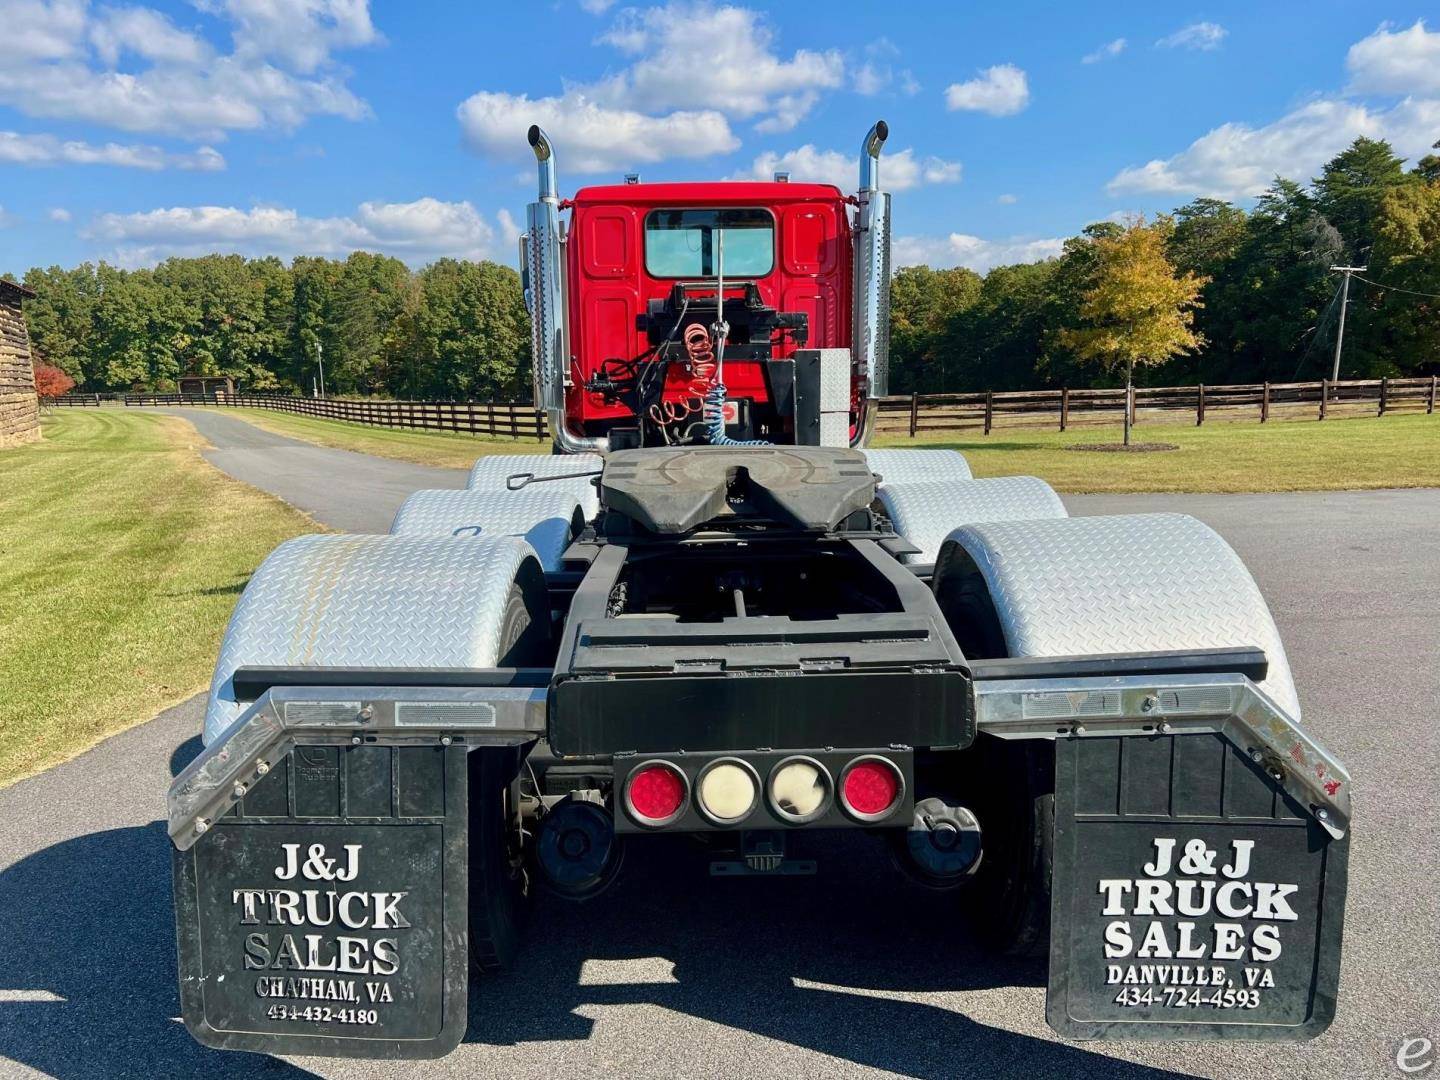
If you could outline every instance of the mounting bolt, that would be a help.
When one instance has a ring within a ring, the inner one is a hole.
[[[1249,755],[1252,761],[1258,764],[1263,762],[1264,756],[1263,751],[1258,748],[1250,749]]]
[[[374,707],[368,704],[360,709],[358,716],[360,722],[367,722],[373,719],[374,715]]]
[[[362,744],[362,738],[359,734],[352,736],[351,743],[357,745]]]
[[[450,746],[452,743],[452,738],[447,735],[441,737],[440,742],[442,746]]]
[[[1323,807],[1317,807],[1314,812],[1316,819],[1323,822],[1329,819],[1329,811]]]
[[[258,776],[265,776],[270,770],[270,766],[268,762],[262,760],[256,763],[255,770]]]
[[[247,791],[247,785],[243,782],[237,782],[234,786],[233,793],[234,797],[238,799],[244,796]]]
[[[201,835],[208,831],[210,824],[209,819],[202,817],[195,822],[194,831],[196,835]]]
[[[1076,736],[1082,736],[1086,734],[1086,727],[1082,724],[1076,724],[1073,728],[1073,734]]]
[[[1152,695],[1148,695],[1143,699],[1142,706],[1142,710],[1148,712],[1154,710],[1158,705],[1158,699]]]
[[[1169,734],[1173,729],[1169,721],[1163,720],[1157,726],[1158,731],[1163,734]]]

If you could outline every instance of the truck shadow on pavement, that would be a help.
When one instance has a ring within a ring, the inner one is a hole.
[[[645,839],[645,849],[632,849],[623,876],[608,894],[584,904],[541,896],[516,971],[471,983],[469,1041],[505,1045],[591,1037],[594,1022],[582,1014],[587,1006],[651,1005],[867,1066],[918,1077],[1102,1075],[1132,1079],[1186,1075],[1124,1062],[1086,1049],[1004,1030],[967,1018],[946,997],[957,992],[1012,986],[1017,1016],[1039,1020],[1043,1014],[1044,961],[1010,961],[987,954],[966,927],[955,895],[921,889],[902,878],[873,836],[853,833],[829,837],[812,852],[820,861],[817,877],[710,879],[707,854],[682,838]],[[743,1060],[733,1041],[717,1034],[712,1065]],[[691,1067],[705,1059],[686,1055]]]
[[[582,1014],[589,1006],[650,1005],[867,1066],[919,1077],[1080,1075],[1150,1078],[1184,1075],[1121,1062],[1100,1053],[994,1027],[958,1013],[951,994],[985,988],[1012,987],[1014,1016],[1038,1019],[1043,1008],[1043,963],[1018,964],[991,959],[967,931],[954,897],[906,884],[873,838],[854,833],[831,838],[811,853],[821,860],[817,877],[711,880],[706,853],[682,838],[654,838],[634,849],[614,890],[584,905],[541,896],[516,972],[472,982],[468,1042],[456,1055],[483,1055],[485,1046],[591,1039],[595,1022]],[[315,1074],[277,1058],[206,1050],[194,1041],[178,1019],[169,845],[163,822],[82,835],[37,852],[0,873],[0,907],[11,942],[0,957],[0,1011],[0,1055],[62,1080],[197,1075],[213,1080],[244,1077],[307,1077]],[[717,1033],[713,1052],[734,1066],[755,1052]],[[176,772],[199,748],[197,738],[176,748],[171,769]]]

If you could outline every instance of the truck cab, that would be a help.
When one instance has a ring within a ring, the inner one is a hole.
[[[792,183],[781,173],[774,181],[644,184],[632,175],[625,184],[587,187],[563,202],[556,193],[553,147],[538,126],[528,135],[539,166],[539,200],[531,205],[521,247],[534,339],[536,401],[545,407],[558,447],[572,452],[733,442],[797,445],[856,445],[865,439],[869,401],[885,393],[888,367],[889,199],[878,187],[880,154],[889,131],[883,120],[868,132],[862,147],[859,196],[847,197],[832,185]]]

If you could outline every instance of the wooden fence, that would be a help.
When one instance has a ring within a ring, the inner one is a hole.
[[[439,431],[545,441],[548,437],[544,418],[528,403],[503,402],[416,402],[383,400],[314,398],[273,395],[221,394],[211,396],[168,394],[126,394],[122,399],[126,406],[153,405],[203,405],[207,406],[261,408],[317,418],[347,421],[385,428]]]
[[[1408,412],[1435,413],[1438,377],[1424,378],[1330,381],[1209,386],[1137,388],[1130,406],[1134,422],[1187,420],[1192,415],[1196,424],[1227,419],[1317,418]],[[342,420],[389,428],[444,431],[545,441],[548,437],[545,418],[526,402],[403,402],[224,393],[214,396],[167,394],[71,394],[54,400],[55,405],[85,407],[112,402],[125,405],[185,405],[264,408],[319,418]],[[882,398],[877,426],[882,433],[913,438],[933,432],[973,430],[988,434],[997,427],[1057,427],[1061,431],[1089,424],[1119,424],[1126,404],[1124,389],[1067,389],[905,395]]]
[[[1286,418],[1346,416],[1422,411],[1433,415],[1437,400],[1437,376],[1423,378],[1244,384],[1238,385],[1136,388],[1130,403],[1132,421],[1179,419],[1178,413],[1192,415],[1197,426],[1209,420]],[[1061,431],[1087,424],[1118,424],[1124,419],[1125,389],[1061,389],[1052,390],[908,395],[883,398],[877,428],[884,433],[912,437],[939,431],[978,430],[987,435],[996,427],[1056,427]]]

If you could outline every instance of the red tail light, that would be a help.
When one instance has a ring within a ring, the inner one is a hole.
[[[630,817],[642,825],[657,826],[668,824],[680,815],[688,799],[688,783],[683,773],[668,762],[652,762],[641,766],[631,773],[625,788],[625,804]]]
[[[902,777],[896,765],[885,758],[871,756],[856,759],[849,764],[842,775],[840,786],[842,804],[852,816],[863,821],[876,821],[887,817],[901,802],[904,790]]]

